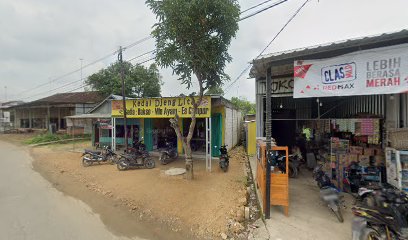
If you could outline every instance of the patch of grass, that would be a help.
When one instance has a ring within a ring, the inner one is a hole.
[[[64,135],[45,133],[47,134],[41,134],[33,137],[24,141],[25,144],[33,144],[49,142],[63,140],[68,139],[72,139],[72,136],[67,134],[62,134]],[[90,137],[89,133],[84,135],[78,135],[74,137],[76,138],[81,138]]]

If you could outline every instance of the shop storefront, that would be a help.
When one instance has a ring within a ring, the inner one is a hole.
[[[149,151],[157,151],[165,147],[166,141],[172,142],[177,147],[180,154],[183,152],[181,141],[177,139],[174,129],[170,125],[170,118],[174,118],[176,114],[180,117],[179,126],[183,134],[187,134],[191,120],[191,115],[192,105],[190,97],[164,97],[160,98],[131,99],[126,101],[128,131],[129,143],[136,139],[140,139],[143,137],[145,145]],[[191,143],[193,154],[198,155],[204,155],[208,158],[220,155],[218,147],[224,144],[229,145],[228,148],[235,146],[238,142],[240,133],[241,115],[239,111],[233,107],[229,101],[219,96],[204,96],[201,104],[198,108],[196,115],[197,119]],[[116,140],[121,136],[118,131],[123,132],[123,102],[120,100],[112,100],[111,106],[112,126],[111,143],[114,149],[122,147],[124,142]],[[129,127],[129,122],[133,123]]]
[[[356,161],[363,168],[376,167],[367,177],[374,181],[386,181],[385,175],[385,148],[396,143],[390,141],[389,134],[397,129],[408,128],[408,67],[408,31],[401,32],[345,41],[322,46],[266,55],[255,61],[250,74],[256,79],[256,94],[257,114],[256,119],[257,137],[265,137],[266,77],[272,78],[272,135],[279,146],[287,146],[292,150],[296,146],[301,148],[311,165],[321,158],[328,160],[325,169],[341,189],[344,168]],[[267,76],[267,69],[271,69],[271,76]]]

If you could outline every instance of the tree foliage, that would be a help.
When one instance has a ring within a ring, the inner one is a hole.
[[[152,64],[147,68],[141,65],[133,65],[129,62],[123,62],[124,75],[125,81],[125,92],[127,97],[159,97],[161,92],[161,87],[162,83],[160,74],[156,65]],[[122,95],[121,78],[120,71],[121,73],[121,66],[119,62],[117,62],[88,77],[86,82],[90,85],[93,90],[97,90],[106,95],[113,94]]]
[[[228,48],[238,29],[239,12],[240,12],[238,3],[234,0],[168,0],[164,1],[154,0],[147,0],[146,3],[156,15],[158,22],[153,27],[152,35],[156,38],[156,61],[162,67],[171,67],[173,71],[189,89],[192,85],[192,73],[196,76],[203,91],[211,86],[220,86],[224,80],[230,79],[224,71],[226,63],[231,61],[231,57],[228,52]]]
[[[223,91],[222,87],[218,86],[210,86],[205,93],[205,95],[219,95],[223,96],[224,95],[224,91]]]
[[[240,110],[243,116],[247,115],[248,114],[255,114],[256,108],[256,104],[249,101],[244,97],[232,97],[231,100],[232,104]]]
[[[194,131],[196,120],[195,114],[197,109],[201,102],[204,91],[214,86],[221,86],[223,82],[230,78],[224,71],[226,64],[231,61],[231,57],[228,52],[228,48],[238,29],[238,23],[240,12],[239,6],[237,0],[146,0],[146,3],[151,9],[156,16],[158,22],[154,24],[152,34],[156,41],[156,61],[160,67],[172,67],[173,73],[179,76],[179,80],[189,89],[193,86],[192,75],[194,74],[197,80],[198,92],[199,97],[197,101],[192,97],[195,93],[190,94],[193,107],[191,114],[191,121],[187,136],[183,136],[179,127],[179,118],[176,114],[175,118],[170,120],[172,126],[176,132],[178,139],[182,140],[184,152],[185,151],[187,179],[193,179],[193,166],[190,142]]]

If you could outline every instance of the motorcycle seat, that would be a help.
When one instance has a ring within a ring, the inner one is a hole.
[[[101,154],[101,151],[97,151],[86,149],[83,151],[86,153],[97,154],[97,155]]]

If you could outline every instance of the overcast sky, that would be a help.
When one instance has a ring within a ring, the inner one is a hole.
[[[8,100],[19,100],[30,101],[59,92],[71,91],[81,86],[79,71],[57,80],[55,78],[80,68],[82,60],[83,66],[114,52],[120,46],[126,46],[149,35],[156,18],[142,0],[64,0],[0,0],[0,101]],[[268,49],[265,53],[275,52],[357,37],[396,31],[408,28],[408,0],[311,0]],[[241,22],[239,31],[230,48],[233,61],[227,66],[226,71],[233,81],[252,59],[254,59],[305,0],[290,0],[282,4]],[[255,99],[254,79],[248,79],[248,72],[225,93],[227,98],[234,96],[243,96],[252,101]],[[164,83],[162,90],[162,96],[173,96],[191,91],[183,88],[169,69],[161,69]],[[129,59],[154,49],[154,40],[150,39],[124,52],[124,60]],[[85,77],[114,62],[117,57],[113,55],[82,70]],[[240,0],[242,11],[265,0]],[[136,63],[148,59],[150,55],[132,61]]]

